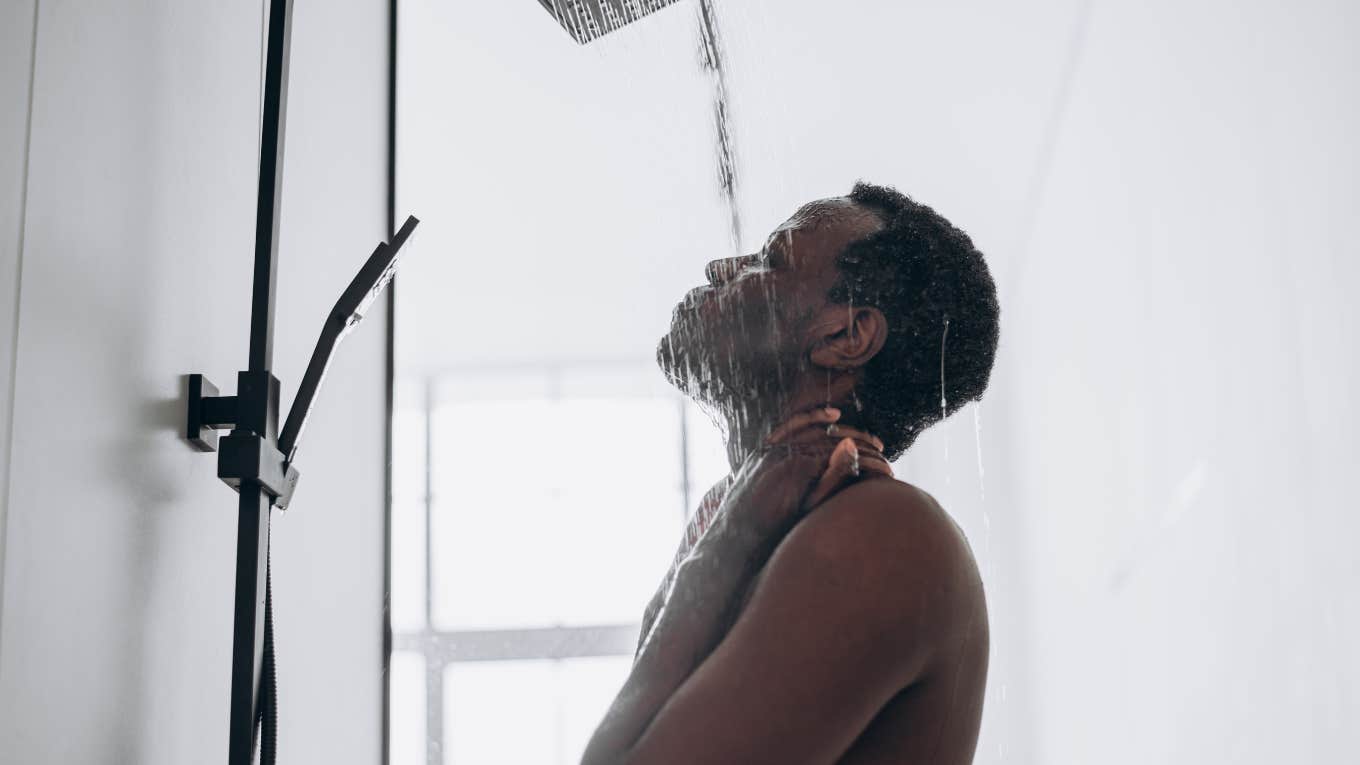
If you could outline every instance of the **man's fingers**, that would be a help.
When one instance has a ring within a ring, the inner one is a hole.
[[[848,437],[856,440],[861,450],[881,453],[885,448],[881,439],[860,429],[838,423],[840,411],[834,408],[824,408],[802,413],[794,416],[774,430],[765,440],[765,445],[775,445],[787,439],[800,430],[817,425],[825,425],[825,431],[827,435],[838,439]]]
[[[833,407],[826,407],[813,410],[795,415],[775,429],[765,440],[766,445],[778,443],[800,429],[816,424],[825,424],[834,423],[840,416],[840,410]]]
[[[810,509],[818,505],[846,483],[860,475],[860,466],[858,450],[853,439],[846,438],[839,443],[831,455],[826,469],[805,502],[805,507]]]
[[[848,437],[854,439],[859,449],[860,463],[861,469],[866,469],[892,477],[894,475],[891,467],[883,455],[884,444],[880,439],[873,435],[855,428],[836,423],[827,426],[827,434],[833,437]]]
[[[859,459],[859,465],[861,473],[868,472],[878,473],[890,477],[894,477],[894,473],[890,464],[883,457],[866,454],[861,451]]]
[[[881,452],[885,449],[883,442],[879,438],[861,430],[845,425],[837,423],[833,423],[827,426],[827,435],[835,437],[849,437],[866,444],[876,451]]]
[[[810,509],[815,507],[851,482],[868,473],[880,474],[890,477],[894,476],[891,466],[881,455],[872,452],[867,454],[862,450],[857,449],[853,440],[848,438],[841,441],[831,455],[825,470],[805,502],[804,508]]]
[[[837,424],[833,424],[828,427],[828,434],[833,437],[854,439],[859,452],[861,468],[869,468],[874,472],[882,473],[890,477],[894,475],[890,466],[882,453],[884,446],[880,439],[862,431]]]

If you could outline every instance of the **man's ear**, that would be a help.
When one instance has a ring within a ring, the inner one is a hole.
[[[811,342],[810,359],[815,366],[831,369],[850,369],[865,366],[884,346],[889,331],[886,319],[882,311],[873,306],[853,307],[830,306],[823,310],[822,315],[813,325],[813,336],[809,338]]]

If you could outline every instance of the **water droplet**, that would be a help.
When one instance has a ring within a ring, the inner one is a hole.
[[[949,325],[949,319],[947,315],[944,318],[944,325],[941,344],[940,365],[941,421],[947,416],[947,403],[946,392],[945,369],[946,344]]]
[[[978,471],[979,491],[980,501],[985,502],[985,481],[981,441],[980,402],[976,402],[974,406],[973,413],[975,429],[975,440]],[[986,516],[984,511],[984,520],[986,523]]]
[[[949,323],[947,314],[944,318],[944,325],[941,343],[940,365],[941,423],[947,416],[947,408],[945,366],[946,345]],[[951,476],[948,470],[949,454],[949,442],[946,434],[944,445],[944,458],[946,485],[951,485]]]

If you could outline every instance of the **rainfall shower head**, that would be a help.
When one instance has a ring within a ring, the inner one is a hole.
[[[550,13],[576,41],[583,44],[631,23],[653,12],[672,4],[676,0],[537,0]]]

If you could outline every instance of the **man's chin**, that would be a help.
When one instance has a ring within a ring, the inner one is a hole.
[[[683,342],[684,335],[671,332],[659,340],[656,353],[656,362],[669,383],[678,389],[681,393],[700,400],[706,399],[713,393],[709,388],[717,382],[711,372],[706,374],[705,354]]]
[[[678,344],[673,334],[668,334],[660,339],[657,346],[655,357],[657,365],[669,382],[683,392],[687,392],[687,382],[688,376],[682,371],[690,366],[685,360],[688,355],[683,347]]]

